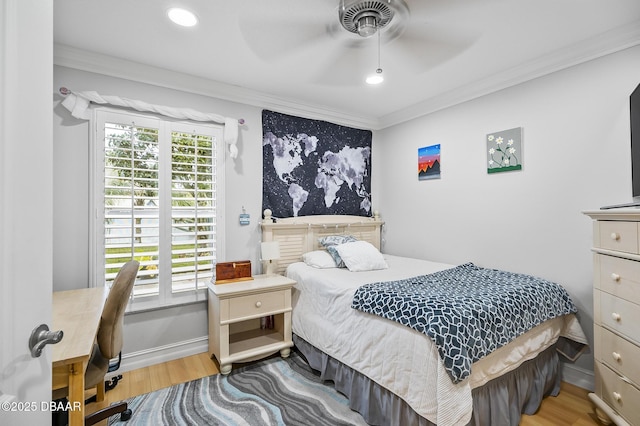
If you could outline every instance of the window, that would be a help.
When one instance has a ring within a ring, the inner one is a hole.
[[[223,227],[219,222],[218,207],[223,198],[223,165],[224,145],[221,126],[173,121],[137,114],[98,109],[95,116],[95,140],[93,144],[94,170],[94,209],[96,213],[93,221],[95,261],[94,270],[96,285],[111,284],[121,266],[132,258],[140,261],[140,268],[133,291],[133,301],[130,308],[135,310],[205,299],[205,290],[213,275],[216,260],[220,255]]]

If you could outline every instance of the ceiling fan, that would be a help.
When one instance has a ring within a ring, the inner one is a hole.
[[[381,31],[390,24],[397,14],[396,22],[401,19],[400,15],[404,12],[404,17],[408,15],[409,10],[405,2],[401,0],[392,1],[388,0],[351,0],[346,2],[342,0],[339,7],[339,19],[341,24],[344,29],[365,38],[370,37],[377,33],[378,56],[378,65],[374,73],[367,75],[365,79],[366,83],[374,85],[382,83],[384,79],[380,61],[380,57]]]
[[[366,38],[371,36],[389,25],[395,17],[396,28],[402,29],[402,24],[398,21],[405,21],[408,17],[409,9],[406,3],[402,0],[341,0],[338,10],[340,23],[345,30],[359,35]]]
[[[454,56],[472,44],[475,38],[448,22],[439,22],[431,13],[429,6],[436,9],[435,3],[422,0],[334,0],[332,7],[328,0],[307,2],[296,0],[284,0],[285,6],[276,8],[271,1],[268,7],[258,4],[241,15],[239,21],[241,32],[250,49],[261,59],[277,66],[289,66],[292,59],[313,57],[314,69],[308,72],[310,79],[320,84],[343,85],[361,85],[364,73],[375,68],[377,48],[379,63],[381,45],[386,74],[399,74],[403,72],[421,73]]]

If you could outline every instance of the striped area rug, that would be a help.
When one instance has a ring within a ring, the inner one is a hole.
[[[334,389],[333,383],[324,384],[301,356],[293,350],[289,358],[274,357],[233,370],[228,376],[218,374],[131,398],[128,403],[134,414],[128,422],[120,422],[119,416],[113,416],[108,425],[228,425],[267,426],[280,425],[345,425],[366,425],[362,417],[348,407],[348,400]]]

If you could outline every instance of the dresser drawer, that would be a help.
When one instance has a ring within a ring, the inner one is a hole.
[[[600,312],[602,324],[618,333],[626,336],[636,342],[640,342],[640,307],[637,305],[604,292],[600,292]]]
[[[640,262],[611,256],[603,255],[597,255],[596,261],[599,266],[599,272],[596,279],[599,279],[599,288],[604,291],[640,305]]]
[[[639,253],[638,240],[638,224],[635,222],[613,221],[598,221],[599,234],[594,238],[596,247],[606,249],[637,254]]]
[[[600,341],[595,345],[598,347],[600,360],[620,374],[626,377],[635,383],[640,385],[640,364],[638,361],[640,358],[640,347],[639,347],[606,329],[601,329],[600,336]]]
[[[632,425],[640,425],[640,410],[637,408],[640,407],[640,391],[632,385],[628,383],[620,377],[613,371],[601,363],[596,362],[595,367],[600,376],[601,381],[599,390],[600,396],[604,401]]]
[[[235,320],[247,317],[253,317],[278,312],[282,312],[288,308],[286,295],[289,290],[281,290],[232,298],[229,301],[229,320]]]

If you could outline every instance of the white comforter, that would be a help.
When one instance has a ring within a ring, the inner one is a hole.
[[[297,281],[293,294],[292,328],[294,333],[319,349],[352,368],[362,373],[402,398],[420,415],[441,426],[467,424],[473,411],[471,390],[533,358],[556,341],[561,334],[586,344],[586,339],[574,315],[553,320],[539,326],[483,359],[473,364],[471,378],[454,385],[443,366],[435,346],[427,336],[397,323],[352,309],[351,302],[356,289],[363,284],[400,279],[439,271],[455,266],[421,260],[385,255],[389,269],[365,272],[351,272],[346,269],[317,269],[300,262],[289,265],[286,275]]]

